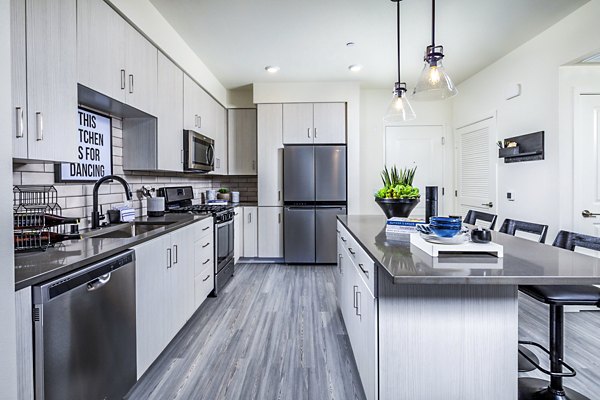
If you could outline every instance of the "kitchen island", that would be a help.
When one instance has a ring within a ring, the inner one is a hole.
[[[386,237],[384,216],[338,216],[338,299],[368,399],[415,399],[508,400],[517,399],[518,284],[600,284],[600,260],[588,256],[494,232],[493,241],[504,246],[504,258],[481,255],[432,257],[410,244],[409,235],[402,235],[391,240]]]

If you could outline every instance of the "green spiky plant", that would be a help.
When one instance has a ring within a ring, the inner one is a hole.
[[[379,190],[375,195],[377,198],[386,199],[416,199],[420,198],[419,189],[412,186],[417,167],[400,169],[399,171],[395,165],[389,169],[386,165],[381,173],[381,177],[384,187]]]

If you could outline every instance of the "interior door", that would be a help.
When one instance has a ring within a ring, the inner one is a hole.
[[[471,209],[492,213],[496,213],[496,150],[496,120],[494,116],[457,128],[455,134],[457,150],[457,173],[458,183],[456,212],[464,216]]]
[[[411,215],[421,217],[425,217],[425,186],[438,186],[440,196],[444,185],[443,173],[444,159],[444,143],[443,138],[444,130],[443,126],[387,126],[385,133],[385,164],[389,168],[395,165],[399,168],[418,166],[413,185],[419,188],[422,197],[420,202]],[[443,202],[440,197],[438,212],[443,215]]]
[[[574,231],[595,236],[600,236],[600,157],[599,151],[600,127],[600,94],[586,95],[579,96],[575,112],[576,117],[574,135]]]

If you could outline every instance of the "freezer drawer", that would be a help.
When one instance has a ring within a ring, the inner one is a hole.
[[[315,208],[285,207],[284,212],[284,257],[286,263],[315,263]]]
[[[346,146],[324,146],[314,146],[315,172],[315,200],[318,202],[346,202]]]
[[[346,207],[318,207],[315,212],[316,218],[316,263],[320,263],[335,264],[337,261],[337,234],[336,230],[337,222],[336,216],[346,214]]]
[[[315,202],[315,177],[314,150],[314,146],[286,146],[284,149],[284,202]]]

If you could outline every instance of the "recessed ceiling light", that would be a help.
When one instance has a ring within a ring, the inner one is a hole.
[[[279,71],[280,69],[280,67],[276,66],[266,66],[265,69],[268,72],[273,74]]]
[[[358,72],[362,69],[362,65],[358,64],[355,64],[348,66],[348,69],[352,72]]]

